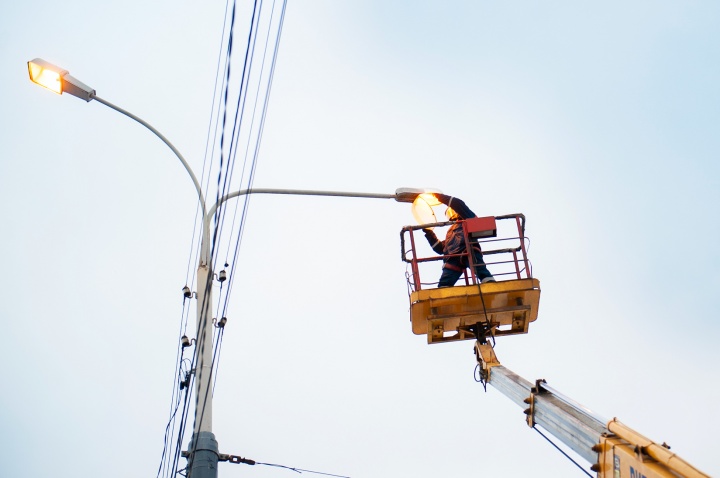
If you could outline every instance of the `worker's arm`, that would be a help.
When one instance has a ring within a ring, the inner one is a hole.
[[[467,206],[464,201],[458,198],[439,193],[434,193],[435,197],[442,203],[450,207],[459,215],[462,220],[477,217],[475,213],[471,210]]]
[[[434,251],[438,254],[443,254],[444,248],[444,243],[438,239],[435,233],[430,229],[425,228],[423,231],[428,242]]]

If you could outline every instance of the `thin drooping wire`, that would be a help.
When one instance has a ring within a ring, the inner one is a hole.
[[[198,320],[198,335],[193,352],[192,369],[196,371],[192,376],[192,382],[194,386],[195,379],[201,383],[204,371],[201,366],[199,371],[197,366],[198,358],[204,355],[205,349],[208,340],[212,340],[212,335],[209,337],[205,334],[207,322],[209,320],[207,312],[207,303],[209,295],[208,291],[212,288],[212,277],[208,274],[205,284],[198,284],[198,288],[202,285],[205,289],[199,311],[200,315],[200,320]],[[195,424],[193,428],[199,426],[202,422],[205,410],[205,405],[200,409],[200,396],[196,393],[195,400]],[[184,409],[184,413],[182,423],[182,430],[178,435],[178,441],[176,451],[176,456],[179,461],[182,443],[182,439],[187,423],[187,415],[189,411]],[[188,459],[188,467],[192,467],[192,460],[195,455],[195,450],[197,445],[197,441],[192,441],[188,451],[190,455]]]
[[[241,171],[241,178],[245,178],[245,172],[248,161],[248,152],[253,139],[252,131],[254,130],[258,99],[260,95],[261,82],[259,80],[255,95],[255,101],[253,105],[253,110],[251,116],[251,121],[247,140],[245,145],[243,167]],[[267,46],[270,36],[268,33],[265,44],[259,78],[262,78],[264,70],[265,62],[267,55]],[[237,217],[238,206],[239,202],[236,202],[230,231],[234,231]],[[274,2],[270,14],[269,24],[272,25],[274,13]],[[247,91],[243,99],[242,108],[244,112],[247,98]],[[231,242],[228,242],[228,247],[225,256],[227,261],[229,254]],[[254,156],[250,168],[253,171],[257,156]],[[258,133],[255,144],[257,145],[260,141],[261,133]],[[252,181],[252,173],[246,186],[250,188]],[[255,43],[253,45],[253,53],[251,63],[254,58]],[[237,155],[237,147],[234,151],[234,156]],[[255,42],[257,41],[257,35],[255,35]],[[265,95],[269,95],[268,91]],[[235,161],[232,162],[234,166]]]
[[[219,202],[225,186],[221,187],[223,173],[225,148],[225,134],[227,121],[228,103],[228,98],[230,90],[231,64],[234,30],[236,5],[234,1],[233,6],[231,24],[229,33],[226,57],[227,58],[225,72],[225,85],[223,97],[223,109],[222,124],[219,149],[219,163],[217,180],[216,199],[215,203],[220,205],[215,212],[214,222],[215,224],[215,233],[213,239],[213,252],[217,235],[217,226],[220,212],[223,207]],[[236,109],[235,116],[236,121],[238,113]],[[251,21],[254,21],[254,14]],[[252,28],[250,34],[252,34]]]
[[[217,383],[217,379],[219,367],[219,357],[220,351],[222,347],[222,339],[224,335],[224,327],[217,333],[216,345],[210,370],[211,370],[211,379],[214,378],[212,394],[215,390],[215,386]],[[255,152],[251,169],[252,173],[251,178],[251,182],[254,175],[254,171],[257,163],[257,157],[259,150],[259,144],[256,144]],[[200,420],[202,420],[202,414],[204,414],[208,399],[209,399],[210,390],[208,389],[205,394],[203,401],[201,416]],[[267,111],[268,97],[266,96],[264,103],[263,116],[261,122],[261,126],[264,125],[265,112]],[[227,308],[227,300],[229,297],[229,293],[225,295],[226,299],[225,306],[223,309],[223,313],[222,316],[224,316]],[[213,245],[217,244],[216,239],[218,235],[218,227],[215,230]],[[238,110],[244,110],[245,108],[245,101],[243,101],[241,108],[238,102],[238,109],[236,112],[236,117]],[[236,153],[237,149],[233,147],[234,152],[232,161],[228,161],[228,164],[234,164],[234,157]],[[258,143],[262,132],[262,127],[258,138]],[[213,253],[213,260],[218,260]],[[261,9],[256,10],[260,16]],[[265,51],[267,54],[267,43],[266,41]],[[277,45],[275,51],[275,57],[277,52]],[[270,95],[269,94],[269,87],[266,94]],[[256,97],[256,99],[259,95],[259,90]],[[230,175],[226,174],[226,179]],[[251,41],[250,37],[247,41]],[[272,80],[272,72],[270,77]],[[270,22],[272,24],[272,17]],[[219,309],[219,302],[218,304],[218,311]],[[257,99],[255,104],[257,105]],[[214,247],[212,251],[215,251]],[[220,293],[222,295],[222,289]],[[275,63],[273,60],[273,65]],[[249,61],[252,63],[252,60]],[[220,221],[221,223],[224,221]],[[254,112],[253,115],[254,118]]]
[[[246,81],[249,77],[249,70],[251,66],[251,57],[250,52],[258,29],[252,27],[257,24],[256,20],[258,12],[256,0],[253,7],[244,63],[237,103],[235,107],[235,114],[228,152],[227,165],[223,171],[224,140],[227,121],[228,97],[230,82],[230,69],[228,65],[226,80],[226,86],[224,102],[223,125],[221,135],[220,158],[220,165],[218,172],[216,199],[216,207],[213,219],[214,223],[213,246],[211,264],[216,265],[216,246],[223,229],[226,206],[221,202],[221,198],[225,196],[228,188],[230,173],[234,168],[236,144],[244,109],[241,105],[241,100],[247,92]],[[228,52],[231,54],[231,44]],[[224,181],[220,180],[224,177]]]
[[[202,399],[202,407],[199,406],[200,398],[198,395],[196,398],[196,423],[202,423],[207,406],[208,400],[210,397],[210,382],[213,377],[213,371],[218,361],[218,357],[220,340],[215,339],[214,342],[215,343],[210,367],[210,376],[208,379],[208,387],[205,388],[205,393]],[[197,444],[194,440],[192,446],[189,450],[188,465],[188,469],[191,469],[195,454]],[[221,327],[216,335],[220,336],[225,329]],[[198,376],[198,380],[201,380],[202,370]],[[197,412],[199,408],[200,412],[199,417]]]
[[[237,129],[233,131],[232,154],[232,161],[228,161],[228,164],[232,164],[230,173],[225,175],[226,181],[232,174],[232,169],[236,163],[235,158],[238,150],[237,147],[238,130]],[[259,144],[262,133],[261,129],[257,139],[257,140],[251,168],[251,176],[248,189],[252,183],[252,179],[257,165],[257,158],[259,150]],[[253,47],[246,54],[246,58],[249,58],[248,63],[248,68],[244,69],[243,74],[249,76],[254,56],[255,44],[257,37],[257,31],[253,39]],[[272,81],[272,73],[271,73],[264,103],[263,116],[261,121],[261,125],[264,125],[264,120],[267,109],[268,100],[271,81]],[[240,121],[241,123],[244,116],[245,107],[247,99],[247,88],[241,104],[239,100],[237,110],[244,112],[240,116]],[[270,36],[269,31],[268,34],[265,45],[263,60],[263,66],[260,73],[261,78],[264,70],[265,60],[267,56],[267,47]],[[276,60],[280,34],[276,35],[276,45],[274,50],[273,65],[273,73]],[[247,164],[247,152],[249,149],[252,138],[252,134],[250,133],[248,137],[248,142],[246,148],[246,152],[244,165],[248,165]],[[221,315],[226,315],[228,301],[230,296],[229,291],[225,296],[225,304]],[[252,110],[256,112],[258,99],[260,95],[260,85],[259,83],[256,95],[255,108]],[[251,116],[253,120],[250,127],[251,132],[254,125],[255,112]],[[241,233],[239,233],[236,245],[236,252],[239,247],[240,237]],[[274,11],[274,3],[271,12],[271,16],[269,24],[272,25],[272,15]],[[236,214],[235,213],[231,230],[231,232],[234,228]],[[257,10],[259,18],[262,10],[262,3],[259,10]],[[241,177],[244,177],[245,166],[244,166]],[[225,218],[225,213],[223,210],[223,219]],[[224,223],[224,220],[220,220],[220,224]],[[281,24],[278,31],[281,32]],[[215,375],[215,380],[217,380],[217,375]],[[231,278],[235,276],[232,273]],[[217,257],[215,257],[215,261],[217,261]],[[283,12],[283,19],[284,17],[284,10]]]
[[[225,52],[225,61],[223,65],[223,71],[227,71],[230,63],[230,55],[227,48],[221,48],[218,54],[218,58],[216,70],[216,77],[212,103],[211,114],[206,142],[205,157],[204,157],[201,180],[203,191],[209,191],[212,163],[206,160],[215,156],[215,152],[217,141],[211,141],[211,138],[217,138],[221,123],[219,118],[221,109],[220,106],[220,101],[216,102],[218,89],[222,90],[226,90],[227,86],[226,75],[220,75],[220,62],[223,56],[222,53]],[[195,242],[195,229],[193,233],[191,245],[195,244],[195,263],[199,262],[199,255],[203,239],[202,232],[204,229],[204,224],[202,224],[201,233],[197,238],[197,242]],[[231,31],[229,37],[229,42],[230,46],[232,42],[232,33],[234,30],[234,23],[236,7],[236,3],[234,1],[231,17]],[[226,0],[225,19],[221,37],[221,44],[224,39],[227,23],[227,14],[230,0]],[[192,283],[195,279],[195,270],[193,270]],[[208,153],[208,145],[212,145],[209,156]],[[222,79],[218,88],[218,78]],[[206,211],[202,211],[203,221]],[[212,136],[209,134],[212,130]],[[197,214],[195,222],[197,223]]]
[[[183,406],[180,423],[178,429],[177,438],[175,442],[175,447],[172,464],[169,469],[172,474],[168,476],[170,477],[174,476],[176,470],[178,470],[179,462],[181,455],[182,444],[185,433],[189,411],[189,404],[192,390],[194,386],[194,374],[191,373],[189,377],[189,382],[186,388],[186,392],[183,401]],[[190,366],[191,372],[194,368],[195,363],[193,359]]]
[[[216,251],[224,220],[224,206],[219,199],[225,196],[228,186],[228,171],[223,175],[223,164],[224,140],[227,118],[227,110],[228,94],[230,83],[230,69],[229,64],[226,73],[226,86],[224,98],[223,129],[221,135],[220,158],[220,167],[218,173],[216,200],[217,208],[214,215],[214,223],[212,239],[212,248],[209,262],[213,265],[216,261]],[[242,117],[240,103],[243,91],[248,89],[244,87],[248,65],[248,53],[253,42],[253,32],[258,30],[252,26],[256,23],[258,11],[256,0],[251,21],[250,30],[246,52],[239,97],[237,102],[228,158],[226,169],[235,162],[233,154],[236,132],[239,128],[238,124]],[[219,346],[222,341],[218,338],[224,334],[219,333],[210,369],[211,376],[208,380],[216,379],[219,366]],[[205,395],[202,399],[202,407],[198,419],[196,411],[196,419],[202,421],[207,404],[210,388],[205,389]],[[232,41],[229,40],[228,57],[232,54]],[[222,295],[222,287],[218,299],[218,311],[220,304],[220,299]],[[231,37],[234,30],[234,23],[230,32]],[[213,383],[213,394],[216,383]],[[198,397],[198,404],[201,397]],[[225,180],[221,181],[224,176]]]
[[[158,470],[158,478],[165,466],[170,443],[169,442],[174,432],[175,424],[175,418],[180,401],[181,396],[177,379],[173,380],[173,388],[171,396],[170,410],[170,414],[165,432],[163,449]],[[181,343],[181,338],[183,333],[183,317],[185,316],[187,301],[184,297],[183,302],[183,306],[181,314],[180,329],[178,337],[178,349],[176,355],[175,369],[177,375],[182,369],[182,364],[184,348]]]
[[[254,1],[251,23],[241,78],[240,89],[235,107],[235,115],[228,154],[228,163],[224,178],[222,190],[218,187],[218,195],[220,198],[225,196],[231,183],[234,167],[236,160],[237,145],[242,127],[249,84],[249,79],[251,74],[254,56],[255,47],[259,25],[259,19],[262,13],[262,2],[260,2],[260,8],[258,8],[258,0]],[[220,223],[220,234],[222,234],[226,209],[224,204],[216,210],[215,221]],[[248,136],[249,142],[251,135]]]
[[[215,123],[215,131],[217,131],[219,109],[215,107],[218,88],[218,81],[223,48],[221,46],[218,56],[211,111],[206,138],[206,147],[203,162],[201,184],[205,177],[208,165],[208,153],[209,145],[212,144],[212,151],[214,152],[215,142],[210,141],[212,126]],[[178,435],[171,467],[165,467],[173,476],[180,458],[181,446],[186,428],[189,409],[188,405],[190,394],[194,384],[194,375],[190,373],[185,393],[185,397],[183,409],[178,428]],[[191,238],[191,250],[194,248],[196,252],[195,257],[197,263],[198,257],[202,240],[202,231],[198,238],[197,246],[193,247],[197,230],[198,216],[204,216],[205,211],[201,211],[200,205],[197,206],[193,232]],[[187,326],[189,314],[189,307],[186,312],[184,300],[183,308],[183,312],[184,319],[181,320],[183,334],[187,332]],[[192,280],[188,280],[193,254],[189,254],[188,265],[186,273],[186,284],[193,284],[195,280],[195,271],[193,270]],[[221,45],[223,37],[224,39],[227,20],[223,24],[223,29],[221,35]],[[176,380],[173,387],[173,398],[176,396],[178,384]],[[165,450],[168,446],[164,445],[163,458],[160,465],[162,470],[164,460],[166,459]],[[171,418],[172,422],[172,429],[174,432],[175,426],[174,419],[177,407]],[[191,365],[191,371],[196,360],[196,353],[194,353]],[[229,1],[226,1],[225,14],[226,20],[229,5]],[[180,374],[182,373],[181,367],[176,367],[176,371]],[[233,4],[233,14],[232,19],[234,19],[235,4]],[[180,395],[178,392],[177,397],[179,401]]]
[[[554,447],[579,468],[584,473],[588,476],[592,478],[592,475],[589,473],[579,464],[563,450],[556,444],[545,435],[535,426],[532,428],[536,431],[544,438]]]
[[[166,475],[168,478],[173,477],[177,469],[181,454],[181,448],[186,428],[189,409],[189,403],[191,396],[191,392],[194,386],[195,375],[194,372],[197,355],[197,348],[196,346],[193,355],[187,370],[184,398],[182,401],[183,405],[179,423],[177,427],[178,432],[175,441],[175,447],[171,463],[166,468]],[[183,377],[183,371],[182,364],[188,361],[185,357],[182,361],[178,371],[178,378]],[[173,430],[176,428],[173,423]],[[184,326],[187,327],[187,321]]]
[[[220,78],[220,66],[223,48],[221,47],[218,52],[216,68],[216,75],[214,83],[213,95],[211,103],[211,110],[206,137],[206,144],[204,153],[201,180],[201,185],[205,179],[207,166],[209,165],[208,158],[214,154],[215,142],[211,140],[211,133],[213,132],[213,123],[215,126],[215,133],[212,137],[216,137],[219,123],[217,116],[219,115],[219,103],[216,111],[216,102],[218,89],[218,81]],[[204,215],[206,211],[202,211],[199,203],[195,217],[193,230],[191,238],[191,250],[189,255],[186,276],[186,285],[188,282],[193,257],[192,250],[198,251],[201,237],[198,237],[198,245],[195,247],[195,235],[197,231],[198,215]],[[226,5],[224,15],[226,20],[224,21],[221,36],[221,46],[225,37],[227,21],[227,14],[230,0],[226,0]],[[211,144],[212,146],[210,155],[207,154]],[[224,75],[223,78],[220,88],[224,85]],[[205,190],[206,192],[209,182],[205,184]],[[195,271],[190,283],[194,282],[194,277]],[[195,258],[197,263],[197,252]]]
[[[217,333],[215,341],[217,348],[217,353],[219,357],[222,346],[222,339],[224,335],[224,326],[217,325]],[[213,357],[213,362],[214,370],[211,366],[212,377],[213,381],[212,390],[212,394],[214,397],[215,386],[217,381],[219,366],[219,359],[216,364]],[[220,310],[221,299],[223,290],[223,282],[220,282],[220,289],[218,294],[218,298],[216,306],[216,310]],[[219,315],[220,319],[224,318],[224,313]]]
[[[189,320],[190,307],[189,306],[186,310],[184,307],[183,313],[184,317],[181,320],[183,335],[187,335],[187,328]]]
[[[227,116],[227,102],[229,89],[230,67],[230,59],[232,56],[232,47],[235,28],[235,20],[236,4],[234,1],[230,21],[230,29],[228,35],[228,44],[226,52],[225,73],[223,102],[224,106],[222,123],[223,127],[220,140],[220,170],[222,170],[223,158],[224,127]],[[212,340],[212,337],[208,337],[204,335],[207,322],[210,318],[207,313],[206,305],[204,302],[199,310],[203,312],[201,320],[198,321],[198,335],[202,335],[203,339],[198,343],[196,342],[195,352],[193,355],[193,364],[197,363],[198,356],[203,354],[208,340]],[[195,421],[196,425],[202,422],[205,412],[207,401],[207,392],[205,397],[196,396],[195,401]],[[209,293],[212,289],[212,283],[213,277],[209,274],[205,284],[198,284],[198,287],[205,286],[205,294],[203,294],[203,302],[207,301]],[[212,262],[217,237],[214,233],[212,243],[212,247],[209,260],[207,266],[209,267]],[[202,382],[204,370],[201,368],[197,373],[197,380]],[[186,425],[187,415],[183,416],[183,432]],[[194,455],[194,448],[190,451],[190,461]],[[182,434],[178,438],[178,444],[182,443]],[[203,230],[206,226],[204,216],[201,220],[203,221]],[[200,237],[201,245],[204,238]],[[202,399],[203,407],[199,406]],[[202,245],[199,252],[202,253]],[[210,373],[212,378],[212,367]],[[208,176],[208,186],[209,184],[209,174]]]
[[[184,399],[182,400],[183,406],[175,444],[172,462],[166,469],[166,476],[169,478],[174,476],[175,472],[178,468],[178,464],[181,456],[181,450],[183,439],[184,438],[189,410],[189,403],[191,396],[191,391],[194,386],[195,375],[191,372],[195,369],[197,354],[197,347],[195,347],[195,352],[187,370],[190,372],[187,376],[187,381],[185,389]],[[184,363],[189,359],[184,359],[183,362]]]
[[[250,178],[248,185],[249,190],[252,186],[257,164],[258,154],[265,122],[269,100],[275,69],[284,22],[287,0],[284,0],[281,13],[271,66],[261,118],[261,123],[252,162]],[[237,266],[237,258],[243,235],[249,206],[249,194],[244,197],[241,219],[234,252],[228,286],[223,310],[227,309],[230,296],[234,282],[234,272]]]
[[[211,375],[207,380],[212,380],[214,371],[216,375],[219,364],[219,353],[222,342],[221,338],[224,334],[224,329],[221,329],[215,342],[215,349],[213,352],[212,362],[210,368]],[[208,400],[210,397],[210,389],[209,387],[205,389],[204,397],[202,397],[202,406],[198,407],[200,408],[199,418],[196,410],[196,423],[202,422],[207,406]],[[216,213],[215,229],[214,229],[212,251],[212,261],[216,260],[215,253],[218,242],[218,234],[219,230],[218,223],[218,217]],[[268,101],[266,96],[264,104],[263,120],[261,122],[262,126],[264,123],[264,113],[267,108]],[[253,163],[256,164],[259,149],[256,145]],[[193,459],[195,449],[190,450],[190,460]],[[201,370],[197,380],[202,380],[201,375],[204,372]],[[218,176],[218,187],[220,187],[220,176]],[[198,405],[200,404],[198,396],[196,403]],[[215,385],[213,383],[213,391]],[[276,47],[275,52],[278,52]],[[267,52],[267,44],[266,49]]]
[[[301,474],[303,472],[311,473],[339,478],[351,478],[348,476],[340,475],[321,472],[303,469],[282,465],[266,463],[256,462],[256,465],[263,465],[267,466],[283,468],[291,470]]]
[[[217,341],[218,345],[218,356],[220,355],[222,348],[222,343],[224,335],[224,327],[219,330]],[[216,366],[215,365],[215,370],[213,374],[213,384],[212,389],[213,397],[215,392],[215,388],[217,381],[219,369],[219,360]]]
[[[175,429],[175,421],[174,419],[180,406],[182,394],[177,392],[176,396],[174,393],[175,404],[165,430],[164,443],[161,461],[158,470],[157,477],[159,477],[163,470],[168,470],[167,456]],[[182,379],[183,372],[181,371],[179,379]]]
[[[212,344],[213,336],[206,336],[206,327],[211,315],[211,307],[207,307],[213,280],[212,275],[208,274],[207,278],[204,285],[205,289],[201,306],[201,318],[198,322],[198,337],[193,356],[194,365],[198,363],[198,357],[203,356],[209,339]],[[195,423],[194,428],[199,426],[203,420],[207,404],[208,391],[210,387],[206,387],[204,398],[197,394],[195,402]],[[199,370],[195,365],[196,375],[196,380],[202,384],[203,375],[205,372],[201,366]],[[188,450],[190,454],[189,460],[189,464],[191,464],[197,444],[197,442],[193,440],[191,449]],[[212,368],[215,358],[213,354],[213,359],[211,363],[210,372],[211,376],[208,379],[208,386],[212,377]],[[202,407],[199,406],[202,399]]]
[[[183,405],[179,426],[172,468],[167,468],[173,475],[178,469],[178,464],[181,452],[181,444],[188,424],[187,420],[189,412],[189,401],[192,394],[187,392],[194,388],[194,383],[196,379],[201,380],[203,371],[201,370],[196,378],[195,374],[191,374],[187,377],[191,383],[189,383],[183,400],[181,394],[177,394],[177,389],[174,385],[174,393],[173,397],[177,400],[173,409],[173,416],[177,416],[177,407],[181,401]],[[218,175],[218,190],[215,198],[223,197],[226,190],[231,181],[232,172],[234,169],[234,159],[236,154],[237,148],[232,145],[233,142],[231,138],[231,152],[233,153],[228,155],[228,161],[224,162],[221,157],[221,164]],[[223,113],[222,130],[222,136],[227,125],[227,109],[229,82],[229,74],[232,42],[230,38],[234,29],[234,19],[237,5],[233,3],[231,22],[231,29],[228,43],[229,47],[226,56],[226,73],[223,77],[222,84],[225,90],[223,101],[225,108]],[[218,242],[218,236],[221,231],[224,221],[220,218],[224,217],[224,211],[218,210],[214,218],[211,251],[209,260],[211,264],[216,261],[216,253]],[[218,359],[219,353],[222,343],[223,331],[219,330],[217,336],[216,345],[210,370],[211,375],[210,379],[215,378],[217,381],[217,367],[219,363]],[[203,351],[203,347],[208,345],[204,344],[196,344],[195,350],[190,366],[190,370],[194,370],[198,361],[198,357]],[[203,407],[195,407],[200,409],[200,418],[201,420],[205,410],[205,406],[207,398],[207,394],[203,399]],[[204,323],[211,318],[208,316],[202,319],[199,329],[204,331]],[[210,176],[205,176],[207,161],[203,165],[203,179],[207,178],[208,187]],[[254,176],[258,146],[256,146],[255,161],[251,168]],[[225,138],[221,137],[221,155],[223,155]],[[211,286],[212,277],[209,277],[207,286],[208,290]],[[216,131],[220,124],[219,120],[214,122]],[[214,156],[215,147],[216,143],[214,141],[212,149],[213,153],[209,156]],[[187,318],[185,318],[183,331],[187,329]],[[245,99],[239,109],[244,111]],[[247,94],[247,85],[240,89],[242,90]],[[202,243],[202,236],[198,236],[198,243]],[[236,118],[240,117],[242,122],[242,114],[238,115],[236,110]],[[217,92],[217,88],[213,99],[214,106]],[[197,221],[193,234],[194,239],[197,227]],[[196,401],[199,406],[200,397],[196,397]],[[205,306],[201,304],[201,310],[206,310]],[[209,130],[212,130],[212,120],[209,126]],[[220,73],[216,77],[216,89],[217,87],[217,82]],[[189,276],[190,263],[186,275]],[[217,115],[219,118],[220,110],[218,107]],[[228,5],[226,2],[226,15],[228,10]],[[246,64],[249,55],[246,52]],[[200,249],[198,246],[196,254],[198,254]],[[214,390],[216,382],[213,382],[213,390]],[[224,176],[225,182],[220,181]],[[239,133],[232,136],[238,137]],[[248,67],[251,67],[251,63],[248,63]],[[249,78],[249,74],[243,76]],[[264,104],[267,105],[267,97]],[[204,285],[198,284],[199,288]],[[206,148],[206,159],[207,157],[207,146]],[[196,278],[193,276],[193,283]],[[183,317],[187,317],[184,312]],[[206,299],[209,295],[205,294]],[[207,192],[207,185],[205,189]],[[264,124],[264,118],[262,124]]]
[[[216,252],[219,241],[219,233],[223,221],[220,220],[220,211],[221,207],[218,207],[215,213],[212,242],[212,250],[210,256],[210,263],[216,261]],[[197,399],[197,404],[200,405],[200,399],[202,399],[202,404],[199,415],[196,411],[196,424],[199,420],[201,423],[207,406],[207,401],[209,397],[209,386],[205,391],[205,396]],[[227,92],[229,88],[229,70],[226,82],[225,109],[223,120],[223,131],[221,139],[221,158],[224,150],[224,130],[226,126],[227,116]],[[210,371],[211,375],[207,380],[212,380],[212,371],[218,362],[218,352],[221,341],[217,340]],[[220,191],[226,186],[226,182],[221,188],[222,169],[222,158],[221,163],[220,170],[218,174],[218,190],[216,203],[220,206]],[[201,374],[204,372],[201,370],[197,380],[201,380]],[[236,110],[236,122],[239,113]],[[194,450],[190,450],[191,456],[192,457]],[[229,176],[226,171],[225,177]],[[228,164],[231,162],[228,159]]]

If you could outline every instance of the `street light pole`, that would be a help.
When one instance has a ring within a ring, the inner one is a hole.
[[[177,148],[161,133],[151,125],[137,116],[97,96],[93,91],[91,98],[130,118],[143,125],[157,136],[173,151],[188,173],[196,190],[200,206],[202,219],[201,248],[197,272],[197,289],[196,293],[197,307],[197,329],[196,350],[197,358],[195,370],[196,378],[196,391],[195,420],[192,440],[189,448],[190,454],[188,458],[190,469],[188,475],[197,478],[213,478],[217,476],[217,466],[219,450],[212,428],[212,399],[210,388],[212,369],[213,328],[212,317],[212,284],[213,276],[210,245],[210,220],[220,202],[214,207],[211,214],[207,213],[205,197],[199,182],[191,167]]]
[[[212,431],[212,392],[210,388],[212,371],[213,325],[212,318],[212,283],[214,276],[212,269],[211,244],[211,221],[217,210],[226,200],[250,194],[306,195],[317,196],[392,199],[398,202],[413,202],[418,195],[429,190],[410,188],[398,188],[394,194],[382,194],[354,192],[256,188],[239,190],[222,196],[208,211],[202,189],[192,169],[181,153],[167,138],[151,125],[133,114],[97,96],[95,90],[69,75],[66,71],[39,58],[28,63],[30,80],[59,94],[65,92],[89,102],[95,100],[128,117],[143,125],[157,136],[173,151],[188,173],[196,190],[202,215],[202,232],[200,256],[197,271],[197,289],[196,293],[197,307],[196,363],[194,372],[196,376],[195,420],[192,437],[188,450],[188,478],[216,478],[218,473],[219,450],[218,444]]]
[[[211,319],[212,315],[212,284],[213,276],[210,249],[210,236],[209,217],[204,208],[203,201],[202,218],[202,233],[200,259],[197,270],[197,326],[196,355],[197,359],[195,369],[196,391],[195,416],[193,434],[188,450],[188,477],[199,478],[216,478],[218,473],[217,466],[219,455],[218,444],[212,431],[212,393],[210,389],[212,369],[213,324]]]

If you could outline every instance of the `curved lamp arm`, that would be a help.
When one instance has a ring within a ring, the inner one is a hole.
[[[141,124],[151,131],[165,143],[177,156],[190,176],[197,192],[203,214],[204,216],[206,209],[205,199],[203,196],[202,190],[198,180],[188,163],[180,152],[166,137],[150,124],[133,114],[93,94],[91,98],[125,115]]]
[[[97,96],[96,90],[71,76],[68,71],[39,58],[35,58],[27,63],[29,76],[31,81],[58,94],[67,93],[89,102],[95,100],[136,121],[151,131],[158,137],[174,152],[189,174],[197,192],[203,214],[206,214],[206,206],[201,187],[194,173],[185,159],[179,151],[169,140],[150,124],[131,113]]]

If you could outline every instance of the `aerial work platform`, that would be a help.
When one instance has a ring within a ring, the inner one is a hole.
[[[530,323],[537,319],[540,289],[538,280],[530,278],[452,287],[429,289],[412,292],[410,297],[412,329],[414,334],[421,335],[427,334],[429,343],[472,339],[476,338],[473,328],[477,323],[488,323],[493,329],[493,335],[497,336],[527,333]]]
[[[424,228],[453,224],[449,222],[404,227],[401,233],[402,258],[408,265],[408,281],[412,330],[415,335],[427,335],[428,344],[464,340],[475,340],[480,330],[495,336],[523,334],[528,332],[530,323],[537,319],[540,294],[540,284],[538,279],[532,277],[530,263],[527,257],[524,230],[525,217],[520,213],[506,216],[475,218],[464,221],[465,240],[469,251],[471,243],[477,241],[481,246],[485,263],[497,282],[480,283],[475,274],[472,254],[464,253],[468,267],[459,282],[464,284],[451,287],[436,288],[436,282],[421,282],[421,275],[435,279],[440,276],[443,256],[436,255],[425,257],[418,254],[415,233]],[[496,227],[503,220],[507,220],[505,229]],[[421,243],[426,243],[425,237],[420,236]]]

